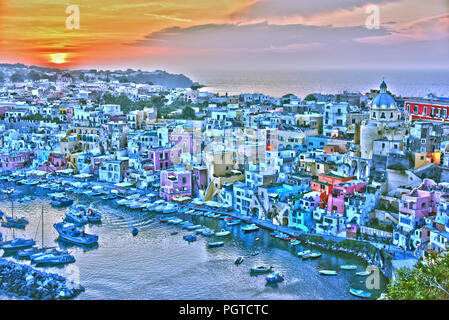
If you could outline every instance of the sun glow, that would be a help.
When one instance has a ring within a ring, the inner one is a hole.
[[[50,62],[53,63],[58,64],[62,64],[67,62],[66,59],[66,53],[53,53],[55,54],[50,54]]]

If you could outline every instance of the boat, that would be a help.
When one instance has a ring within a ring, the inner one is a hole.
[[[39,264],[58,265],[71,263],[75,262],[75,258],[66,251],[62,251],[55,249],[54,249],[47,252],[39,254],[37,257],[31,257],[31,262],[35,264]]]
[[[264,273],[271,272],[273,270],[273,266],[263,265],[259,265],[261,266],[254,266],[250,269],[252,273]]]
[[[311,259],[315,259],[321,257],[321,253],[319,253],[313,252],[315,253],[311,253],[309,257]]]
[[[206,228],[199,228],[201,229],[196,229],[195,232],[197,234],[201,234],[204,230],[205,232]]]
[[[183,237],[184,240],[190,242],[196,241],[197,239],[198,238],[194,235],[187,235]]]
[[[297,256],[300,257],[304,256],[304,255],[312,253],[311,250],[303,250],[305,251],[301,251],[297,253]]]
[[[258,231],[259,229],[259,227],[255,224],[249,224],[251,225],[242,226],[241,229],[245,232],[249,232]]]
[[[88,208],[86,214],[85,212],[85,217],[86,217],[88,222],[91,223],[101,223],[102,216],[100,212],[99,211],[92,208]]]
[[[239,219],[234,219],[226,222],[228,226],[232,226],[237,225],[241,223],[241,220]]]
[[[216,232],[215,235],[215,236],[220,237],[226,236],[230,234],[231,232],[227,230],[221,229],[221,231],[220,232]]]
[[[12,240],[7,242],[0,245],[0,249],[2,249],[6,251],[11,251],[24,249],[29,248],[35,245],[35,241],[32,239],[31,239],[16,238]]]
[[[133,236],[135,237],[138,233],[140,231],[135,227],[133,227],[131,231]]]
[[[182,223],[182,229],[186,229],[190,226],[193,226],[193,223],[189,221],[186,221]]]
[[[269,283],[279,282],[284,281],[284,275],[281,273],[277,272],[273,272],[273,273],[269,275],[266,277],[266,281]]]
[[[170,203],[163,209],[163,213],[166,214],[174,213],[178,211],[178,206],[174,204]]]
[[[362,272],[357,272],[356,275],[359,276],[368,276],[372,273],[368,271],[360,271]]]
[[[220,218],[220,220],[225,220],[225,221],[230,217],[226,215],[222,215]]]
[[[304,260],[309,259],[311,257],[311,253],[306,253],[304,254],[300,257]]]
[[[56,207],[60,207],[71,206],[69,205],[73,204],[73,199],[68,198],[64,197],[65,198],[53,199],[52,202],[52,206]]]
[[[210,217],[216,219],[216,218],[220,218],[221,216],[221,214],[219,213],[214,213],[210,215]]]
[[[208,248],[211,248],[220,247],[224,246],[224,242],[220,241],[218,242],[211,242],[207,243]]]
[[[274,237],[278,237],[281,233],[278,231],[274,231],[270,233],[270,236]]]
[[[19,250],[17,254],[18,254],[19,258],[24,259],[30,259],[30,256],[34,254],[40,253],[45,251],[46,249],[35,247],[37,246],[32,246],[34,247],[26,248],[28,249]]]
[[[85,216],[83,212],[75,209],[70,209],[65,212],[65,216],[67,221],[79,224],[84,224],[88,222],[88,220],[86,216]]]
[[[322,275],[326,275],[330,276],[337,275],[337,271],[331,270],[321,270],[318,272]]]
[[[171,223],[175,225],[179,224],[183,222],[183,220],[179,218],[174,218],[176,219],[172,219],[171,222]]]
[[[216,233],[212,230],[208,228],[206,228],[206,229],[202,231],[202,235],[205,236],[211,236],[215,234]]]
[[[244,258],[241,256],[237,257],[237,258],[234,263],[237,265],[241,264],[243,262]]]
[[[24,229],[26,226],[26,224],[20,223],[16,223],[4,221],[2,221],[1,224],[1,226],[7,228],[11,228]]]
[[[173,235],[177,235],[178,233],[178,231],[174,231],[169,234]]]
[[[83,231],[79,231],[74,224],[61,222],[54,224],[54,227],[58,233],[61,239],[72,243],[84,245],[92,245],[98,243],[98,236],[96,235],[87,234]]]
[[[353,270],[357,269],[357,266],[355,265],[344,265],[340,266],[341,269],[346,270]]]
[[[295,240],[297,239],[293,240],[294,239],[290,240],[290,244],[293,246],[299,245],[301,242],[300,240]]]
[[[162,223],[167,223],[169,219],[168,217],[160,217],[159,221]]]
[[[198,229],[202,227],[202,225],[198,225],[200,224],[196,225],[192,225],[188,226],[187,227],[186,229],[191,231],[194,230]]]
[[[351,288],[350,287],[349,291],[352,295],[363,298],[370,298],[372,294],[368,292],[362,291],[364,290],[359,290]]]
[[[276,237],[278,238],[285,241],[291,241],[292,238],[288,235],[283,233],[281,233]]]

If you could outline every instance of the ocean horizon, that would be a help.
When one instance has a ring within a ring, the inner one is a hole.
[[[303,98],[308,94],[313,93],[332,94],[341,93],[345,91],[365,93],[378,88],[383,79],[388,85],[388,90],[397,96],[408,97],[420,97],[430,93],[440,96],[449,96],[449,70],[445,69],[439,70],[434,69],[430,70],[420,69],[409,70],[405,69],[316,69],[318,70],[309,69],[305,70],[196,70],[186,73],[191,79],[205,86],[200,90],[222,94],[235,95],[245,93],[260,93],[275,97],[279,97],[291,93]]]

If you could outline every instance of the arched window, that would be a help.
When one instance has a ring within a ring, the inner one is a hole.
[[[386,112],[382,112],[381,115],[382,116],[379,118],[384,119],[386,118],[385,113]]]
[[[375,119],[376,119],[376,112],[373,112],[372,114],[372,118]]]

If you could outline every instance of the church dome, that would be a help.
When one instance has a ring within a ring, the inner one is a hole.
[[[372,101],[371,106],[373,109],[396,109],[397,105],[393,97],[388,93],[387,92],[387,86],[384,80],[380,86],[380,93],[374,97]]]

